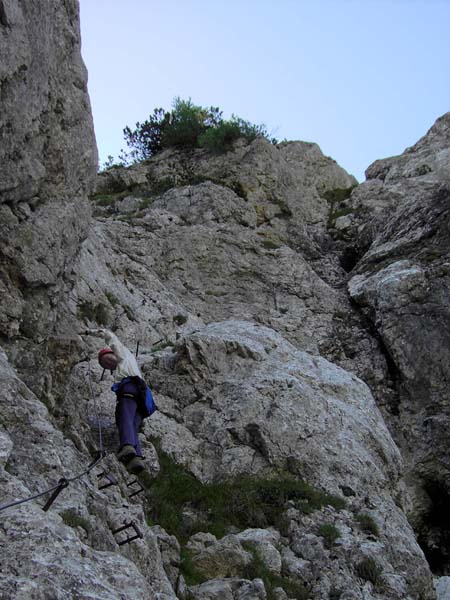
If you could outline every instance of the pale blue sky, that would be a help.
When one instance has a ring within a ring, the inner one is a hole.
[[[450,110],[450,0],[126,0],[81,0],[82,51],[89,73],[89,87],[101,165],[111,153],[116,158],[124,144],[122,128],[146,119],[155,107],[170,108],[174,97],[179,96],[204,106],[219,106],[228,118],[232,113],[256,123],[264,123],[277,139],[302,140],[317,142],[323,151],[360,180],[364,180],[364,171],[374,160],[400,153],[424,135],[438,117]]]

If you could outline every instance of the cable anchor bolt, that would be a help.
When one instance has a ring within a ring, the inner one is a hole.
[[[69,481],[65,478],[64,477],[60,479],[58,483],[58,487],[54,490],[52,494],[46,503],[43,507],[43,511],[47,512],[62,490],[68,486],[69,485]]]

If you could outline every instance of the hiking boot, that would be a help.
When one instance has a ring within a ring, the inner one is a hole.
[[[134,447],[130,445],[123,445],[125,446],[121,447],[117,453],[117,457],[119,461],[126,465],[129,462],[136,456],[136,452]]]
[[[142,472],[145,468],[143,458],[139,456],[136,456],[130,460],[126,465],[126,468],[129,473],[136,475]]]

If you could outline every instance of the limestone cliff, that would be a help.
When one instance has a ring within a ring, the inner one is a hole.
[[[42,491],[84,471],[96,456],[100,441],[108,456],[62,490],[48,511],[41,510],[50,495],[0,511],[0,599],[216,599],[234,600],[308,598],[312,600],[436,599],[432,574],[441,576],[435,589],[445,599],[450,575],[448,501],[450,483],[448,461],[449,297],[449,114],[440,118],[425,137],[401,156],[375,162],[367,171],[368,180],[360,185],[313,143],[238,142],[227,154],[169,150],[131,168],[115,167],[94,179],[96,152],[80,46],[77,3],[70,0],[31,1],[2,0],[0,8],[2,174],[0,178],[1,245],[0,368],[0,506]],[[115,456],[114,398],[94,359],[102,340],[81,335],[87,327],[110,327],[133,351],[139,342],[139,362],[154,391],[159,411],[145,422],[142,440],[153,485],[140,494]],[[132,519],[143,537],[121,545],[127,533],[113,532]],[[220,514],[220,495],[232,499]]]
[[[88,229],[90,211],[86,196],[92,188],[97,159],[87,87],[87,74],[80,55],[78,4],[76,0],[37,2],[30,1],[3,0],[0,4],[0,73],[1,95],[0,128],[0,248],[1,264],[0,291],[3,300],[0,312],[0,323],[5,336],[16,341],[15,348],[19,347],[19,336],[27,337],[27,343],[21,351],[22,360],[35,362],[35,355],[26,353],[31,341],[38,343],[50,332],[56,318],[58,295],[63,293],[73,260]]]

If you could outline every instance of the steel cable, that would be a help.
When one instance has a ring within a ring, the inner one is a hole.
[[[90,394],[93,401],[95,414],[97,421],[99,432],[99,448],[97,458],[82,472],[70,478],[61,478],[59,482],[54,486],[43,491],[23,499],[17,500],[0,506],[0,512],[12,507],[26,503],[39,498],[64,487],[67,487],[68,484],[77,480],[86,475],[97,465],[104,459],[106,455],[103,449],[102,429],[96,400],[92,385],[92,376],[90,362],[90,358],[87,356],[88,368],[88,375]]]

